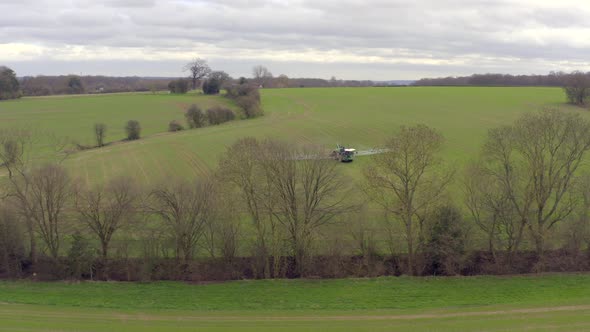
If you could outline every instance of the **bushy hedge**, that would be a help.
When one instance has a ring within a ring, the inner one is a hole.
[[[189,82],[185,79],[179,79],[177,80],[172,81],[168,84],[168,88],[170,92],[170,93],[181,94],[187,93],[189,85]]]
[[[207,116],[209,124],[213,125],[217,125],[226,122],[234,120],[235,116],[235,115],[231,109],[225,108],[217,106],[207,110]]]
[[[168,131],[173,132],[180,131],[184,129],[184,128],[181,123],[175,120],[173,120],[169,123],[168,130]]]
[[[232,99],[234,99],[237,104],[241,109],[243,113],[246,118],[251,118],[263,115],[263,111],[260,104],[260,95],[257,87],[247,83],[237,85],[227,88],[227,96]]]
[[[141,128],[140,124],[138,121],[134,120],[129,120],[131,121],[128,121],[126,126],[125,128],[127,135],[127,139],[130,140],[136,140],[140,138]]]
[[[190,129],[204,127],[206,124],[206,116],[199,106],[192,104],[186,112],[185,115],[186,120],[188,125]]]
[[[215,78],[211,78],[203,82],[203,84],[202,89],[204,94],[210,95],[219,94],[221,86],[221,82]]]

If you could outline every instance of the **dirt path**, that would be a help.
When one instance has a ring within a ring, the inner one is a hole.
[[[489,316],[498,316],[507,315],[583,311],[590,311],[590,305],[582,305],[513,309],[484,311],[450,312],[439,312],[420,314],[371,315],[356,315],[352,313],[348,315],[304,315],[282,316],[263,315],[237,316],[216,315],[214,310],[210,313],[200,312],[193,316],[185,312],[180,315],[175,315],[174,312],[166,313],[165,311],[154,314],[143,312],[135,314],[124,314],[118,313],[113,310],[112,314],[105,312],[96,313],[69,311],[63,307],[52,309],[48,311],[36,310],[36,306],[15,304],[0,303],[0,321],[2,316],[25,316],[29,318],[65,318],[88,319],[111,319],[126,321],[132,320],[143,321],[168,321],[172,320],[193,321],[242,321],[246,322],[269,321],[355,321],[364,320],[368,321],[381,320],[411,320]]]

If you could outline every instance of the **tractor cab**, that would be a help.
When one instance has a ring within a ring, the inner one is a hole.
[[[356,153],[356,149],[351,148],[347,148],[338,144],[336,149],[332,152],[332,157],[336,160],[338,160],[342,162],[351,162],[354,160],[354,156]]]

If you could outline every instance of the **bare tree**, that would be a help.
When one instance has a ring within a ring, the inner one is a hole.
[[[195,250],[205,231],[206,224],[210,222],[215,210],[215,190],[213,182],[208,180],[203,180],[192,184],[182,183],[170,185],[163,185],[152,191],[151,196],[152,198],[147,208],[154,214],[160,217],[165,223],[174,240],[175,246],[176,258],[185,263],[191,260]]]
[[[22,208],[28,216],[35,222],[38,231],[42,239],[47,247],[52,258],[57,259],[59,256],[59,252],[61,241],[61,227],[64,222],[64,209],[66,205],[72,197],[73,193],[73,183],[65,169],[59,165],[50,164],[33,170],[28,178],[29,179],[28,190],[25,192],[20,192],[18,197]]]
[[[14,176],[22,174],[30,161],[30,153],[32,146],[34,143],[34,136],[31,130],[27,129],[14,128],[12,129],[4,129],[0,130],[0,166],[3,166],[7,170],[9,178],[12,179]]]
[[[97,147],[103,147],[104,145],[104,140],[106,133],[107,126],[103,123],[96,123],[94,126],[94,130]]]
[[[453,172],[444,169],[442,160],[437,157],[442,148],[443,138],[438,132],[424,125],[419,125],[412,127],[402,127],[399,133],[395,135],[386,142],[386,149],[384,153],[373,156],[371,164],[363,170],[366,181],[365,191],[371,199],[382,207],[390,214],[400,220],[404,226],[408,257],[408,271],[411,275],[416,273],[416,256],[423,234],[423,221],[428,210],[440,197],[451,180]]]
[[[0,196],[14,200],[17,206],[22,208],[19,211],[26,224],[26,228],[29,241],[29,259],[34,265],[37,261],[37,241],[35,231],[35,224],[30,215],[30,210],[26,208],[28,204],[22,204],[27,197],[29,184],[27,171],[30,163],[30,158],[32,147],[34,143],[34,136],[31,130],[27,129],[14,128],[0,130],[0,164],[8,171],[8,179],[9,185],[6,192],[0,192]]]
[[[289,85],[289,77],[286,75],[282,74],[280,75],[279,75],[276,81],[276,87],[281,88],[287,88]]]
[[[37,239],[36,232],[45,233],[42,237],[45,242],[55,243],[53,235],[60,230],[52,227],[60,222],[54,217],[62,211],[46,210],[48,206],[61,205],[60,200],[69,198],[70,184],[69,178],[63,169],[57,165],[50,165],[35,169],[32,166],[34,161],[31,157],[34,146],[38,138],[43,137],[44,143],[48,144],[54,154],[55,161],[62,162],[72,153],[67,148],[71,141],[66,137],[59,137],[50,133],[42,132],[29,128],[12,128],[0,130],[0,164],[8,171],[8,183],[7,192],[0,195],[11,200],[26,224],[29,240],[30,260],[34,265],[37,261]],[[59,185],[67,187],[62,194],[69,197],[58,197],[52,190],[60,191]],[[43,194],[49,195],[45,202],[39,201],[39,197],[43,197]],[[41,224],[46,225],[54,225],[43,229],[39,229]],[[47,247],[51,249],[51,244]]]
[[[183,69],[185,71],[189,71],[189,78],[192,82],[192,88],[197,90],[197,83],[202,79],[206,77],[211,71],[211,70],[207,63],[206,59],[195,58],[190,62],[185,65]]]
[[[0,202],[0,270],[7,272],[10,276],[15,277],[19,276],[21,269],[21,262],[24,256],[23,235],[23,230],[20,224],[20,221],[13,208],[2,202]]]
[[[263,87],[267,87],[269,83],[273,76],[271,72],[265,67],[260,65],[256,65],[258,66],[253,67],[253,76],[255,81],[258,85]]]
[[[219,176],[224,182],[233,185],[241,194],[241,201],[250,217],[256,233],[256,240],[254,246],[253,253],[258,262],[256,268],[263,277],[270,277],[270,265],[269,257],[276,228],[276,224],[271,212],[272,204],[266,175],[262,166],[263,146],[256,138],[247,137],[239,140],[227,149],[226,153],[220,158],[219,167]]]
[[[138,191],[134,182],[131,178],[126,177],[114,178],[106,185],[99,185],[92,189],[88,188],[79,191],[76,196],[75,203],[75,207],[80,220],[97,236],[101,246],[101,255],[104,262],[108,257],[109,245],[114,234],[128,223],[134,214],[134,205],[138,196]]]
[[[566,237],[566,241],[565,248],[567,249],[576,256],[580,254],[584,248],[588,248],[590,244],[590,173],[585,172],[580,175],[575,183],[575,193],[576,197],[579,197],[579,202],[570,221],[565,229]]]
[[[523,115],[514,125],[491,130],[483,150],[486,170],[497,183],[501,184],[522,223],[528,227],[534,240],[539,260],[542,265],[546,234],[554,225],[569,216],[575,207],[576,198],[572,191],[576,173],[590,147],[590,123],[577,114],[560,112],[555,110],[547,110],[539,113]]]
[[[276,141],[267,141],[264,148],[263,165],[274,201],[273,216],[284,226],[289,237],[290,248],[295,260],[296,270],[300,276],[306,273],[306,263],[311,253],[310,249],[316,234],[319,228],[333,221],[337,215],[348,212],[350,208],[345,202],[346,195],[343,191],[346,186],[346,182],[336,168],[338,164],[331,160],[322,157],[328,154],[320,148],[310,147],[300,148]]]
[[[215,208],[215,222],[206,223],[204,247],[212,258],[219,254],[227,264],[233,263],[235,258],[238,254],[238,249],[241,232],[241,217],[238,210],[239,195],[233,189],[235,188],[219,184],[217,190],[218,199]]]
[[[504,244],[503,249],[507,252],[510,265],[512,261],[513,255],[518,249],[523,238],[525,224],[520,220],[516,214],[509,196],[502,184],[496,181],[485,168],[480,162],[467,165],[463,184],[465,205],[468,209],[474,222],[487,236],[488,250],[496,262],[496,246]]]

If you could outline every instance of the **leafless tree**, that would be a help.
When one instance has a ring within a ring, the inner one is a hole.
[[[54,165],[33,169],[34,161],[32,157],[33,146],[38,145],[38,140],[43,139],[44,147],[54,153],[53,158],[61,163],[72,153],[68,148],[71,142],[68,138],[41,131],[34,128],[25,127],[23,128],[12,128],[0,130],[0,165],[6,169],[8,174],[8,184],[6,192],[0,192],[0,198],[7,198],[14,204],[26,225],[29,239],[30,260],[34,265],[37,261],[37,236],[40,213],[51,213],[48,211],[44,211],[39,202],[31,201],[34,194],[38,195],[43,176],[39,174],[43,168],[60,167]],[[55,196],[50,198],[60,200]],[[47,204],[52,204],[48,200]]]
[[[353,246],[355,253],[363,257],[363,264],[368,267],[369,260],[372,255],[377,252],[375,230],[372,226],[374,220],[367,218],[368,214],[368,205],[365,201],[355,212],[347,214],[345,218],[347,221],[347,229],[350,233],[353,242]]]
[[[350,208],[345,201],[346,195],[344,191],[346,183],[336,168],[338,164],[332,160],[321,157],[328,154],[323,149],[312,147],[299,148],[285,143],[274,141],[267,141],[264,145],[263,167],[267,177],[271,193],[274,198],[273,215],[286,229],[289,239],[290,248],[295,260],[296,269],[299,275],[304,275],[306,271],[306,262],[310,255],[310,251],[315,235],[319,228],[335,220],[336,216],[348,212]]]
[[[522,224],[527,226],[535,243],[537,253],[542,264],[546,234],[555,224],[563,220],[571,214],[575,206],[576,198],[572,190],[577,171],[590,147],[590,123],[577,114],[561,112],[554,110],[548,110],[537,113],[524,115],[514,125],[499,128],[490,131],[483,151],[486,170],[507,195]]]
[[[173,239],[175,244],[176,258],[186,263],[192,259],[195,250],[205,231],[206,223],[212,222],[211,218],[213,215],[215,207],[215,190],[213,182],[208,180],[202,180],[195,183],[180,183],[169,185],[163,185],[152,191],[150,203],[147,207],[152,213],[158,216],[163,220]]]
[[[225,88],[226,87],[231,83],[232,79],[230,75],[223,71],[212,71],[208,74],[207,78],[215,81],[219,83],[219,87],[221,88]]]
[[[0,166],[3,166],[7,170],[9,178],[11,179],[15,176],[22,174],[30,162],[30,153],[35,140],[33,132],[30,129],[12,128],[10,129],[4,129],[0,130]]]
[[[65,169],[58,165],[50,164],[33,170],[28,178],[28,191],[16,193],[22,209],[34,222],[41,237],[47,247],[52,258],[57,259],[59,256],[59,252],[61,241],[61,227],[65,221],[64,212],[66,205],[72,197],[73,193],[73,183]]]
[[[20,274],[20,270],[21,261],[24,257],[23,232],[19,219],[13,208],[2,202],[0,202],[0,270],[3,270],[11,276],[16,277]]]
[[[104,146],[104,142],[107,126],[103,123],[96,123],[94,126],[94,130],[97,147],[102,147]]]
[[[590,174],[586,172],[578,176],[575,186],[575,195],[579,198],[579,203],[576,208],[570,221],[565,229],[566,237],[566,241],[565,248],[575,255],[577,255],[581,252],[583,248],[588,248],[590,244]]]
[[[247,137],[239,140],[231,146],[227,150],[220,160],[219,165],[219,176],[224,182],[233,185],[241,194],[241,200],[250,217],[256,233],[256,239],[253,252],[258,261],[257,268],[264,277],[270,277],[270,265],[269,257],[276,228],[275,220],[271,213],[272,207],[272,201],[269,192],[267,177],[262,166],[263,146],[256,138]]]
[[[260,86],[264,87],[268,87],[268,85],[273,76],[271,72],[265,67],[260,65],[256,65],[258,66],[253,67],[253,76],[256,83]]]
[[[138,197],[138,191],[134,182],[131,178],[125,177],[113,178],[107,185],[99,185],[94,188],[85,188],[77,192],[75,203],[75,207],[80,220],[97,236],[101,246],[101,254],[104,262],[108,257],[109,245],[114,234],[131,220],[135,211],[134,205]]]
[[[37,260],[37,244],[35,230],[35,224],[30,215],[30,211],[26,208],[27,204],[21,204],[27,197],[29,185],[28,169],[31,162],[30,158],[32,147],[35,142],[35,136],[32,130],[20,128],[14,128],[0,130],[0,164],[7,170],[8,176],[8,186],[6,192],[0,192],[0,196],[14,201],[16,206],[23,207],[19,211],[26,224],[26,228],[29,241],[29,259],[34,265]]]
[[[234,187],[223,186],[221,182],[217,187],[217,193],[218,197],[215,209],[215,222],[210,222],[206,224],[204,247],[212,258],[219,254],[223,258],[226,263],[231,264],[234,260],[238,253],[241,231],[241,217],[238,211],[239,195],[233,191]]]
[[[196,58],[184,66],[183,70],[189,72],[189,78],[192,82],[192,88],[197,90],[197,83],[202,79],[206,77],[212,71],[208,65],[206,59]]]
[[[504,250],[508,253],[509,264],[512,262],[513,255],[518,249],[522,241],[525,227],[525,225],[518,217],[513,207],[508,194],[503,186],[494,179],[480,162],[477,162],[467,165],[463,184],[465,205],[468,209],[474,222],[487,236],[488,250],[496,262],[496,248],[498,243],[504,243]]]
[[[444,168],[442,160],[437,156],[441,150],[444,138],[435,130],[424,125],[419,125],[411,127],[401,127],[400,131],[386,142],[386,152],[372,156],[372,163],[364,169],[364,175],[366,180],[365,191],[371,199],[403,223],[407,245],[408,259],[408,272],[413,275],[416,271],[416,256],[423,234],[423,222],[428,209],[440,198],[453,176],[453,172]]]
[[[278,76],[278,77],[276,80],[276,87],[281,88],[287,88],[289,85],[289,77],[286,75],[282,74]]]

